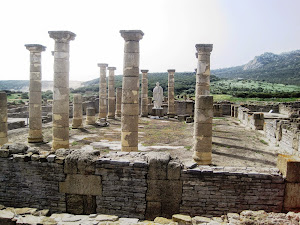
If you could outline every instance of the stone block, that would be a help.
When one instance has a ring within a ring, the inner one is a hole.
[[[180,178],[180,177],[182,166],[179,162],[174,161],[170,161],[168,164],[167,171],[167,179],[170,180],[179,180]]]
[[[167,167],[170,160],[170,155],[169,153],[165,153],[151,152],[152,153],[148,153],[147,156],[149,164],[149,168],[148,177],[149,180],[163,180],[167,179]]]
[[[300,208],[300,183],[286,183],[285,193],[284,200],[284,211],[295,211],[299,212]]]
[[[65,181],[59,183],[59,191],[62,193],[72,194],[85,195],[94,195],[94,196],[103,194],[102,193],[102,185],[101,178],[100,176],[90,175],[72,174],[68,174]]]
[[[179,214],[175,214],[172,216],[172,220],[175,222],[177,222],[182,225],[192,225],[192,218],[190,216]]]
[[[289,183],[290,182],[300,182],[300,157],[289,155],[285,155],[279,154],[278,157],[277,162],[277,166],[280,171]]]
[[[157,217],[161,216],[161,203],[159,202],[149,202],[148,200],[147,205],[145,216],[145,219],[149,220],[153,220]]]

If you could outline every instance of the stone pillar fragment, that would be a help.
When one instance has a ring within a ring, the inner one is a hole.
[[[150,70],[141,70],[142,74],[141,91],[141,116],[143,117],[147,117],[148,115],[148,71]]]
[[[74,129],[81,128],[83,127],[82,122],[83,113],[82,102],[82,98],[81,94],[74,94],[73,99],[73,113],[72,128]]]
[[[210,54],[212,50],[213,46],[212,44],[196,44],[198,62],[196,78],[195,108],[194,113],[194,150],[193,159],[199,164],[203,165],[207,165],[211,164],[212,160],[212,130],[213,108],[213,97],[209,95],[210,93]]]
[[[114,119],[115,117],[116,105],[115,90],[115,86],[114,82],[115,76],[114,78],[115,74],[114,72],[116,69],[116,67],[108,67],[107,69],[109,70],[108,83],[108,119]]]
[[[0,146],[8,142],[7,132],[8,128],[7,121],[7,94],[4,92],[0,92]]]
[[[75,39],[75,34],[69,31],[49,31],[49,36],[55,40],[54,57],[54,75],[53,98],[53,109],[52,107],[53,115],[53,136],[52,149],[55,150],[61,148],[69,149],[69,42]]]
[[[139,106],[138,100],[139,96],[139,42],[142,38],[144,34],[141,30],[121,30],[120,32],[125,41],[124,52],[123,78],[122,89],[122,103],[121,132],[121,151],[138,151],[138,128]]]
[[[29,130],[28,143],[36,143],[43,142],[42,129],[42,102],[41,81],[42,77],[41,68],[41,51],[45,51],[46,47],[38,44],[25,44],[26,49],[30,51],[30,73],[29,96]]]
[[[89,107],[86,109],[86,124],[89,125],[94,125],[95,123],[95,108]]]
[[[115,113],[116,117],[121,117],[121,111],[122,95],[122,88],[120,87],[118,88],[116,88],[116,111]]]
[[[106,75],[106,67],[109,65],[104,63],[100,63],[99,62],[98,67],[100,67],[100,71],[99,88],[99,112],[98,119],[101,120],[101,119],[106,121],[107,113],[107,92]]]
[[[174,93],[174,77],[175,69],[169,69],[168,72],[168,110],[167,114],[169,118],[174,118],[175,114],[175,105],[174,98],[175,100]]]

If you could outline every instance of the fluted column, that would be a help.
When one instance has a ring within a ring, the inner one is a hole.
[[[52,149],[55,150],[61,148],[69,149],[69,42],[75,39],[76,35],[69,31],[49,31],[49,36],[55,40],[54,57],[54,75],[53,98],[53,136]]]
[[[82,98],[81,94],[74,94],[73,97],[73,113],[72,128],[74,129],[81,128],[83,127],[82,123],[83,119],[82,120],[83,116],[82,102]]]
[[[115,83],[114,85],[115,73],[116,67],[108,67],[109,74],[108,79],[108,119],[114,119],[115,117],[116,102],[115,93]]]
[[[0,146],[8,142],[7,132],[8,128],[7,121],[7,94],[4,92],[0,92]]]
[[[116,109],[115,116],[117,117],[121,117],[121,112],[122,96],[122,88],[120,87],[118,88],[116,88]]]
[[[34,143],[43,142],[42,129],[42,102],[41,81],[42,77],[41,68],[41,51],[45,51],[46,47],[42,45],[36,44],[25,44],[26,49],[30,51],[30,73],[29,96],[29,130],[28,143]]]
[[[106,67],[109,65],[104,63],[100,63],[99,62],[98,67],[100,67],[100,71],[99,88],[99,113],[98,118],[99,120],[104,119],[106,122],[107,112],[107,92],[106,75]]]
[[[141,95],[141,116],[143,117],[147,117],[148,115],[148,71],[150,70],[141,70],[142,74]]]
[[[121,139],[122,151],[138,151],[138,126],[139,108],[138,97],[139,91],[139,42],[142,38],[144,34],[141,30],[121,30],[120,32],[125,41],[124,52],[123,78],[122,89],[122,101],[121,134]]]
[[[210,55],[213,48],[212,44],[196,44],[197,53],[196,55],[198,60],[196,79],[195,109],[194,112],[194,150],[193,159],[199,164],[203,165],[207,165],[211,164],[212,160],[212,130],[213,108],[213,96],[210,96]]]
[[[169,69],[168,72],[168,113],[167,113],[169,118],[174,118],[175,114],[174,91],[174,77],[175,69]]]

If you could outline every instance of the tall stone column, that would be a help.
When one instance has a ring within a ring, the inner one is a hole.
[[[213,48],[213,44],[196,44],[198,62],[196,78],[195,108],[194,113],[194,150],[193,159],[199,164],[203,165],[207,165],[211,164],[212,160],[212,130],[213,108],[213,96],[210,96],[210,55]]]
[[[108,67],[109,74],[108,79],[108,119],[114,119],[115,117],[116,104],[115,91],[115,86],[114,82],[115,76],[114,78],[115,74],[114,72],[116,69],[116,67]]]
[[[84,126],[82,125],[83,119],[83,115],[82,102],[82,98],[81,94],[74,94],[73,97],[73,113],[72,128],[74,129],[81,128]]]
[[[30,73],[29,96],[29,130],[28,143],[36,143],[43,142],[42,129],[42,102],[41,81],[42,77],[41,68],[41,51],[45,51],[46,47],[42,45],[36,44],[25,44],[26,49],[30,51]]]
[[[138,151],[138,129],[139,107],[138,99],[139,89],[139,42],[142,38],[144,34],[141,30],[121,30],[120,32],[125,41],[124,52],[123,78],[122,89],[122,101],[121,134],[121,139],[122,151]]]
[[[7,121],[7,94],[4,92],[0,92],[0,146],[8,142],[7,132],[8,128]]]
[[[148,115],[148,71],[150,70],[141,70],[142,74],[141,95],[141,116],[143,117],[147,117]]]
[[[168,113],[167,113],[169,118],[174,118],[175,114],[175,110],[174,95],[174,77],[175,69],[169,69],[168,72]]]
[[[118,88],[116,88],[116,111],[115,113],[116,117],[121,117],[121,111],[122,95],[122,88],[120,87]]]
[[[107,112],[107,92],[106,75],[106,67],[109,65],[104,63],[100,63],[99,62],[98,67],[100,67],[100,71],[99,88],[99,113],[98,118],[99,120],[104,119],[106,122]]]
[[[52,110],[53,114],[53,136],[52,149],[55,150],[61,148],[69,149],[69,42],[75,39],[76,35],[69,31],[49,31],[49,36],[55,40],[54,55],[54,75],[53,98],[53,106]]]

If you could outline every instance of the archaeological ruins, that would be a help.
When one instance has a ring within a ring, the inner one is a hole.
[[[224,101],[215,103],[210,92],[210,58],[213,48],[213,44],[196,44],[196,76],[195,99],[177,99],[175,95],[176,69],[168,69],[168,88],[157,108],[158,100],[147,95],[153,88],[148,85],[148,70],[140,69],[140,42],[144,37],[142,30],[121,30],[120,34],[124,41],[124,52],[118,53],[124,56],[122,88],[115,88],[115,67],[110,67],[105,63],[100,63],[99,96],[85,96],[78,93],[69,98],[69,56],[70,42],[77,36],[69,31],[49,31],[49,35],[55,42],[53,55],[54,59],[53,70],[53,102],[43,100],[41,92],[41,53],[46,50],[45,46],[37,44],[25,44],[30,53],[30,71],[29,106],[17,107],[7,102],[6,92],[0,91],[0,224],[70,224],[65,222],[80,224],[147,224],[137,221],[152,220],[157,224],[204,224],[215,220],[215,224],[228,223],[233,224],[241,218],[255,217],[259,218],[276,217],[281,221],[296,217],[294,212],[300,212],[300,102],[258,104],[254,103],[240,104]],[[251,133],[257,142],[250,146],[251,139],[238,139]],[[232,149],[241,150],[241,155],[228,154]],[[16,122],[11,119],[23,118],[23,122]],[[26,117],[30,119],[25,126]],[[234,165],[239,159],[240,165]],[[262,158],[254,158],[260,154]]]

